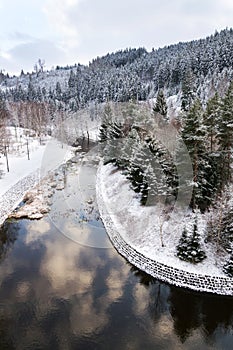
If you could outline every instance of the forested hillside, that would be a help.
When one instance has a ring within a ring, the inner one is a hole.
[[[109,54],[103,57],[98,57],[85,66],[79,64],[67,68],[57,67],[50,71],[44,71],[43,65],[37,65],[34,72],[25,74],[22,70],[20,77],[10,77],[1,73],[0,79],[1,86],[1,98],[11,102],[28,101],[46,102],[63,109],[75,111],[87,106],[92,102],[99,103],[108,101],[123,102],[131,100],[143,101],[155,97],[159,89],[164,89],[166,96],[175,95],[182,91],[192,90],[193,95],[200,98],[202,102],[206,102],[217,90],[221,97],[227,90],[229,81],[233,79],[233,29],[226,29],[203,39],[184,43],[180,43],[148,52],[144,48],[128,49]]]
[[[233,112],[233,29],[226,29],[207,38],[186,43],[180,43],[148,52],[144,48],[128,49],[96,58],[88,66],[78,65],[64,68],[60,67],[46,72],[40,59],[33,73],[21,72],[20,77],[10,77],[1,72],[0,79],[0,151],[6,153],[8,143],[7,126],[21,127],[37,136],[50,132],[57,138],[72,144],[76,143],[78,132],[89,138],[90,132],[90,121],[95,123],[95,132],[100,125],[99,136],[105,163],[113,163],[129,180],[142,205],[157,205],[164,204],[164,212],[173,211],[180,193],[190,195],[186,206],[194,215],[188,229],[180,224],[181,239],[177,251],[177,257],[195,264],[206,258],[206,254],[200,247],[199,220],[205,220],[205,228],[201,240],[214,246],[214,251],[225,256],[226,263],[224,269],[228,275],[233,276],[233,205],[232,186]],[[71,123],[71,114],[75,123]],[[191,164],[188,170],[187,161]],[[71,128],[74,135],[72,139]]]

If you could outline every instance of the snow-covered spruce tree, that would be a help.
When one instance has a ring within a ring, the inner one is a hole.
[[[112,122],[109,126],[109,139],[119,139],[123,137],[123,126],[121,122],[113,121],[115,122]]]
[[[136,129],[132,129],[131,134],[129,138],[126,142],[123,151],[121,162],[121,164],[124,164],[124,173],[129,181],[131,182],[131,187],[136,193],[140,193],[141,197],[141,204],[145,204],[147,199],[147,195],[148,191],[147,192],[148,185],[145,179],[144,169],[145,167],[145,152],[144,143],[140,139],[140,137]]]
[[[216,140],[216,136],[218,131],[218,127],[220,120],[220,99],[218,93],[215,93],[215,95],[207,101],[207,103],[205,111],[203,117],[203,122],[206,128],[206,133],[208,142],[207,144],[207,148],[210,153],[217,150],[216,149],[217,144]]]
[[[106,132],[104,148],[104,154],[105,164],[110,162],[120,167],[121,165],[120,161],[121,155],[122,142],[123,134],[123,126],[121,122],[114,121],[114,122],[109,123],[107,127]],[[103,131],[103,127],[102,125],[102,129]]]
[[[177,250],[176,255],[182,260],[195,264],[200,262],[206,258],[206,255],[204,251],[201,247],[200,240],[200,236],[198,230],[197,219],[196,217],[194,221],[192,224],[191,228],[191,232],[188,232],[187,228],[185,227],[184,229],[176,250]]]
[[[192,105],[195,99],[195,81],[196,79],[194,75],[192,70],[189,67],[186,71],[182,80],[182,88],[181,104],[181,108],[183,111],[188,112]]]
[[[179,242],[176,249],[176,255],[182,260],[188,261],[188,249],[187,251],[188,245],[188,234],[187,229],[185,226],[182,232],[181,239],[180,237]]]
[[[206,149],[205,152],[205,156],[208,162],[209,166],[206,170],[206,178],[209,184],[209,191],[207,191],[203,194],[209,199],[207,203],[211,204],[216,196],[221,190],[222,176],[222,154],[219,149],[218,140],[218,132],[219,124],[221,120],[221,112],[220,108],[221,106],[221,102],[217,92],[213,97],[208,100],[207,105],[205,111],[203,115],[203,123],[205,128],[206,134],[206,140],[205,145]]]
[[[200,100],[197,99],[191,107],[189,111],[185,114],[184,119],[184,125],[182,129],[181,134],[182,138],[185,143],[188,150],[192,162],[193,170],[193,192],[192,199],[190,204],[192,209],[199,208],[204,211],[209,204],[209,201],[214,191],[213,184],[209,180],[209,173],[211,166],[208,158],[206,154],[205,144],[206,132],[205,127],[203,123],[203,111],[202,106]]]
[[[150,157],[149,168],[145,169],[145,173],[149,175],[149,181],[153,186],[154,190],[150,192],[154,197],[163,197],[166,203],[169,204],[176,198],[178,189],[178,181],[176,168],[170,154],[169,153],[158,140],[147,137],[145,140],[146,146],[149,150]]]
[[[113,112],[110,104],[108,103],[107,102],[104,106],[102,113],[102,121],[99,132],[99,141],[101,142],[105,142],[108,140],[109,136],[109,125],[111,125],[113,120]]]
[[[229,87],[225,96],[222,100],[221,111],[220,109],[221,116],[218,127],[218,132],[217,139],[218,137],[219,150],[221,154],[222,162],[221,167],[222,165],[222,189],[232,178],[232,172],[231,168],[232,160],[233,135],[233,80]]]
[[[161,200],[161,197],[165,198],[169,196],[171,193],[166,173],[166,170],[168,173],[168,163],[165,152],[160,145],[155,147],[155,142],[147,139],[145,141],[141,134],[143,132],[139,127],[133,126],[132,127],[128,134],[122,140],[122,147],[115,152],[116,156],[114,163],[116,165],[122,170],[131,184],[131,186],[136,193],[140,193],[141,197],[141,204],[152,205]],[[111,147],[108,146],[108,140],[107,142],[107,157],[111,152]]]
[[[102,123],[99,130],[99,142],[101,142],[102,143],[107,141],[108,137],[108,125],[106,123]]]
[[[160,119],[158,120],[161,124],[163,121],[163,123],[168,121],[167,111],[168,109],[165,96],[164,93],[162,89],[161,88],[158,92],[157,96],[156,101],[153,107],[153,112],[156,117],[156,118]]]

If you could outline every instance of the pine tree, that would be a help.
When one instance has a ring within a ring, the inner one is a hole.
[[[233,80],[229,87],[225,96],[222,101],[221,112],[221,118],[219,122],[218,135],[219,150],[222,156],[222,189],[231,179],[231,168],[232,158],[233,136]]]
[[[187,229],[188,228],[184,227],[182,234],[177,247],[176,250],[176,255],[182,260],[188,261],[188,234]]]
[[[59,100],[61,100],[62,96],[62,92],[60,83],[59,80],[56,84],[56,90],[55,88],[56,92],[56,98]]]
[[[123,136],[122,128],[122,124],[120,122],[114,121],[116,122],[109,123],[108,125],[104,124],[102,124],[100,131],[100,138],[101,136],[100,142],[106,141],[104,142],[106,142],[104,150],[105,158],[105,163],[113,162],[116,165],[120,166],[120,151],[122,147],[122,140],[121,140]]]
[[[215,93],[215,94],[212,98],[208,100],[205,112],[203,118],[203,122],[206,127],[206,131],[208,140],[208,144],[209,152],[213,152],[216,148],[216,137],[218,130],[218,126],[220,119],[220,101],[218,93]]]
[[[153,107],[153,113],[157,116],[162,116],[163,120],[162,118],[163,121],[168,121],[167,112],[167,106],[166,99],[164,93],[162,89],[161,88],[158,92],[155,104]]]
[[[195,77],[191,69],[188,69],[186,72],[182,81],[182,88],[181,105],[181,109],[186,112],[190,109],[195,99],[195,94],[194,90],[195,82]]]
[[[183,231],[177,247],[177,256],[182,260],[195,264],[199,262],[200,262],[206,258],[206,255],[204,251],[201,247],[200,240],[200,235],[198,231],[197,218],[197,216],[192,224],[191,232],[189,233],[186,227],[185,227]]]
[[[27,95],[27,99],[28,101],[32,101],[36,100],[36,92],[33,85],[31,81],[29,81]]]
[[[189,153],[192,162],[193,170],[193,193],[192,197],[191,206],[194,209],[203,205],[203,191],[207,188],[209,184],[207,179],[206,172],[209,168],[208,160],[205,156],[205,129],[202,122],[203,112],[202,106],[200,101],[196,100],[185,117],[184,124],[181,134],[182,138],[185,143]]]
[[[169,153],[158,140],[149,137],[145,139],[146,145],[149,151],[150,156],[148,160],[150,160],[148,166],[150,167],[145,169],[146,174],[148,173],[149,182],[151,183],[151,191],[147,194],[149,194],[151,198],[159,198],[164,200],[169,204],[170,200],[175,198],[177,193],[178,180],[177,177],[176,168],[172,159]]]
[[[100,127],[99,134],[99,141],[102,143],[107,141],[108,137],[108,125],[104,123],[102,123]]]
[[[125,148],[123,155],[124,159],[124,163],[127,158],[127,166],[124,172],[127,178],[131,183],[131,185],[134,191],[141,194],[141,204],[146,204],[147,194],[147,189],[148,185],[145,179],[144,169],[145,167],[145,151],[144,144],[141,140],[136,130],[132,130],[131,135],[131,139],[126,144],[127,149]]]
[[[123,133],[122,128],[123,128],[122,123],[115,121],[116,122],[112,122],[109,127],[109,138],[112,139],[119,139],[123,137]]]

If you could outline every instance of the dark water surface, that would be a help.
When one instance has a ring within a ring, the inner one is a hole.
[[[0,349],[25,349],[34,350],[38,349],[65,350],[69,349],[88,350],[96,349],[117,350],[136,350],[216,349],[227,350],[233,349],[233,298],[197,293],[173,287],[160,282],[133,267],[112,248],[104,231],[96,209],[84,204],[92,194],[93,189],[89,186],[90,193],[82,193],[83,203],[75,197],[73,189],[77,173],[73,164],[65,180],[65,196],[70,202],[64,204],[64,191],[56,191],[50,216],[38,221],[21,220],[6,223],[0,234]],[[94,235],[103,235],[100,240],[106,248],[96,248]],[[91,175],[89,166],[83,168],[88,180]],[[86,241],[85,236],[90,237]]]

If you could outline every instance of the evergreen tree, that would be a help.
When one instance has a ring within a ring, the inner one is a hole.
[[[33,85],[31,81],[29,81],[27,95],[27,100],[30,101],[35,101],[36,99],[36,92]]]
[[[232,158],[233,136],[233,80],[229,87],[225,96],[222,101],[221,112],[221,118],[219,122],[218,136],[219,150],[222,156],[222,189],[231,179],[231,168]]]
[[[112,122],[109,127],[109,138],[112,139],[119,139],[123,137],[123,133],[122,128],[123,128],[122,123],[115,121],[116,122]]]
[[[176,255],[182,260],[188,261],[188,250],[187,252],[188,246],[188,234],[187,229],[185,226],[182,232],[181,239],[180,237],[178,245],[176,249]]]
[[[150,152],[150,158],[149,169],[154,169],[149,171],[149,175],[151,172],[152,178],[150,175],[149,177],[151,184],[156,184],[154,187],[152,186],[153,191],[148,194],[150,194],[159,196],[164,199],[169,204],[171,200],[176,198],[178,186],[177,171],[174,162],[169,153],[159,141],[155,139],[147,138],[146,137],[145,141],[148,148]]]
[[[99,141],[102,142],[102,143],[107,141],[108,137],[108,125],[104,123],[102,123],[100,127],[99,134]]]
[[[62,96],[62,92],[60,83],[58,81],[56,84],[56,90],[55,88],[56,92],[56,98],[59,100],[61,100]]]
[[[102,138],[101,142],[106,141],[104,151],[105,159],[105,163],[113,162],[116,165],[120,166],[120,152],[122,145],[121,139],[123,135],[122,128],[122,124],[118,122],[114,121],[116,122],[109,123],[107,126],[106,124],[102,124],[100,137],[102,137]]]
[[[195,78],[193,73],[191,69],[188,69],[186,72],[182,81],[182,87],[181,106],[182,110],[186,112],[190,109],[195,99],[194,84],[195,86]]]
[[[168,120],[167,113],[167,106],[166,99],[164,93],[162,89],[161,88],[158,92],[155,104],[153,107],[153,112],[156,116],[159,115],[163,117],[163,120],[167,121]]]
[[[187,228],[185,227],[183,231],[177,247],[177,256],[182,260],[195,264],[199,262],[200,262],[206,258],[206,255],[204,251],[201,247],[200,240],[200,235],[198,231],[197,221],[197,217],[192,224],[191,232],[188,232]]]
[[[208,164],[205,155],[205,130],[202,123],[203,111],[200,101],[196,100],[185,117],[184,124],[181,134],[184,141],[189,152],[190,157],[192,162],[193,170],[193,194],[191,203],[191,207],[194,209],[202,203],[203,197],[202,193],[205,186],[208,186],[207,180],[205,172],[208,168]]]
[[[216,144],[215,146],[216,141],[216,137],[218,130],[218,126],[220,119],[220,101],[218,93],[215,93],[215,94],[212,98],[208,100],[203,120],[205,127],[206,125],[206,130],[208,141],[208,145],[209,151],[212,153],[215,149],[216,151]]]

